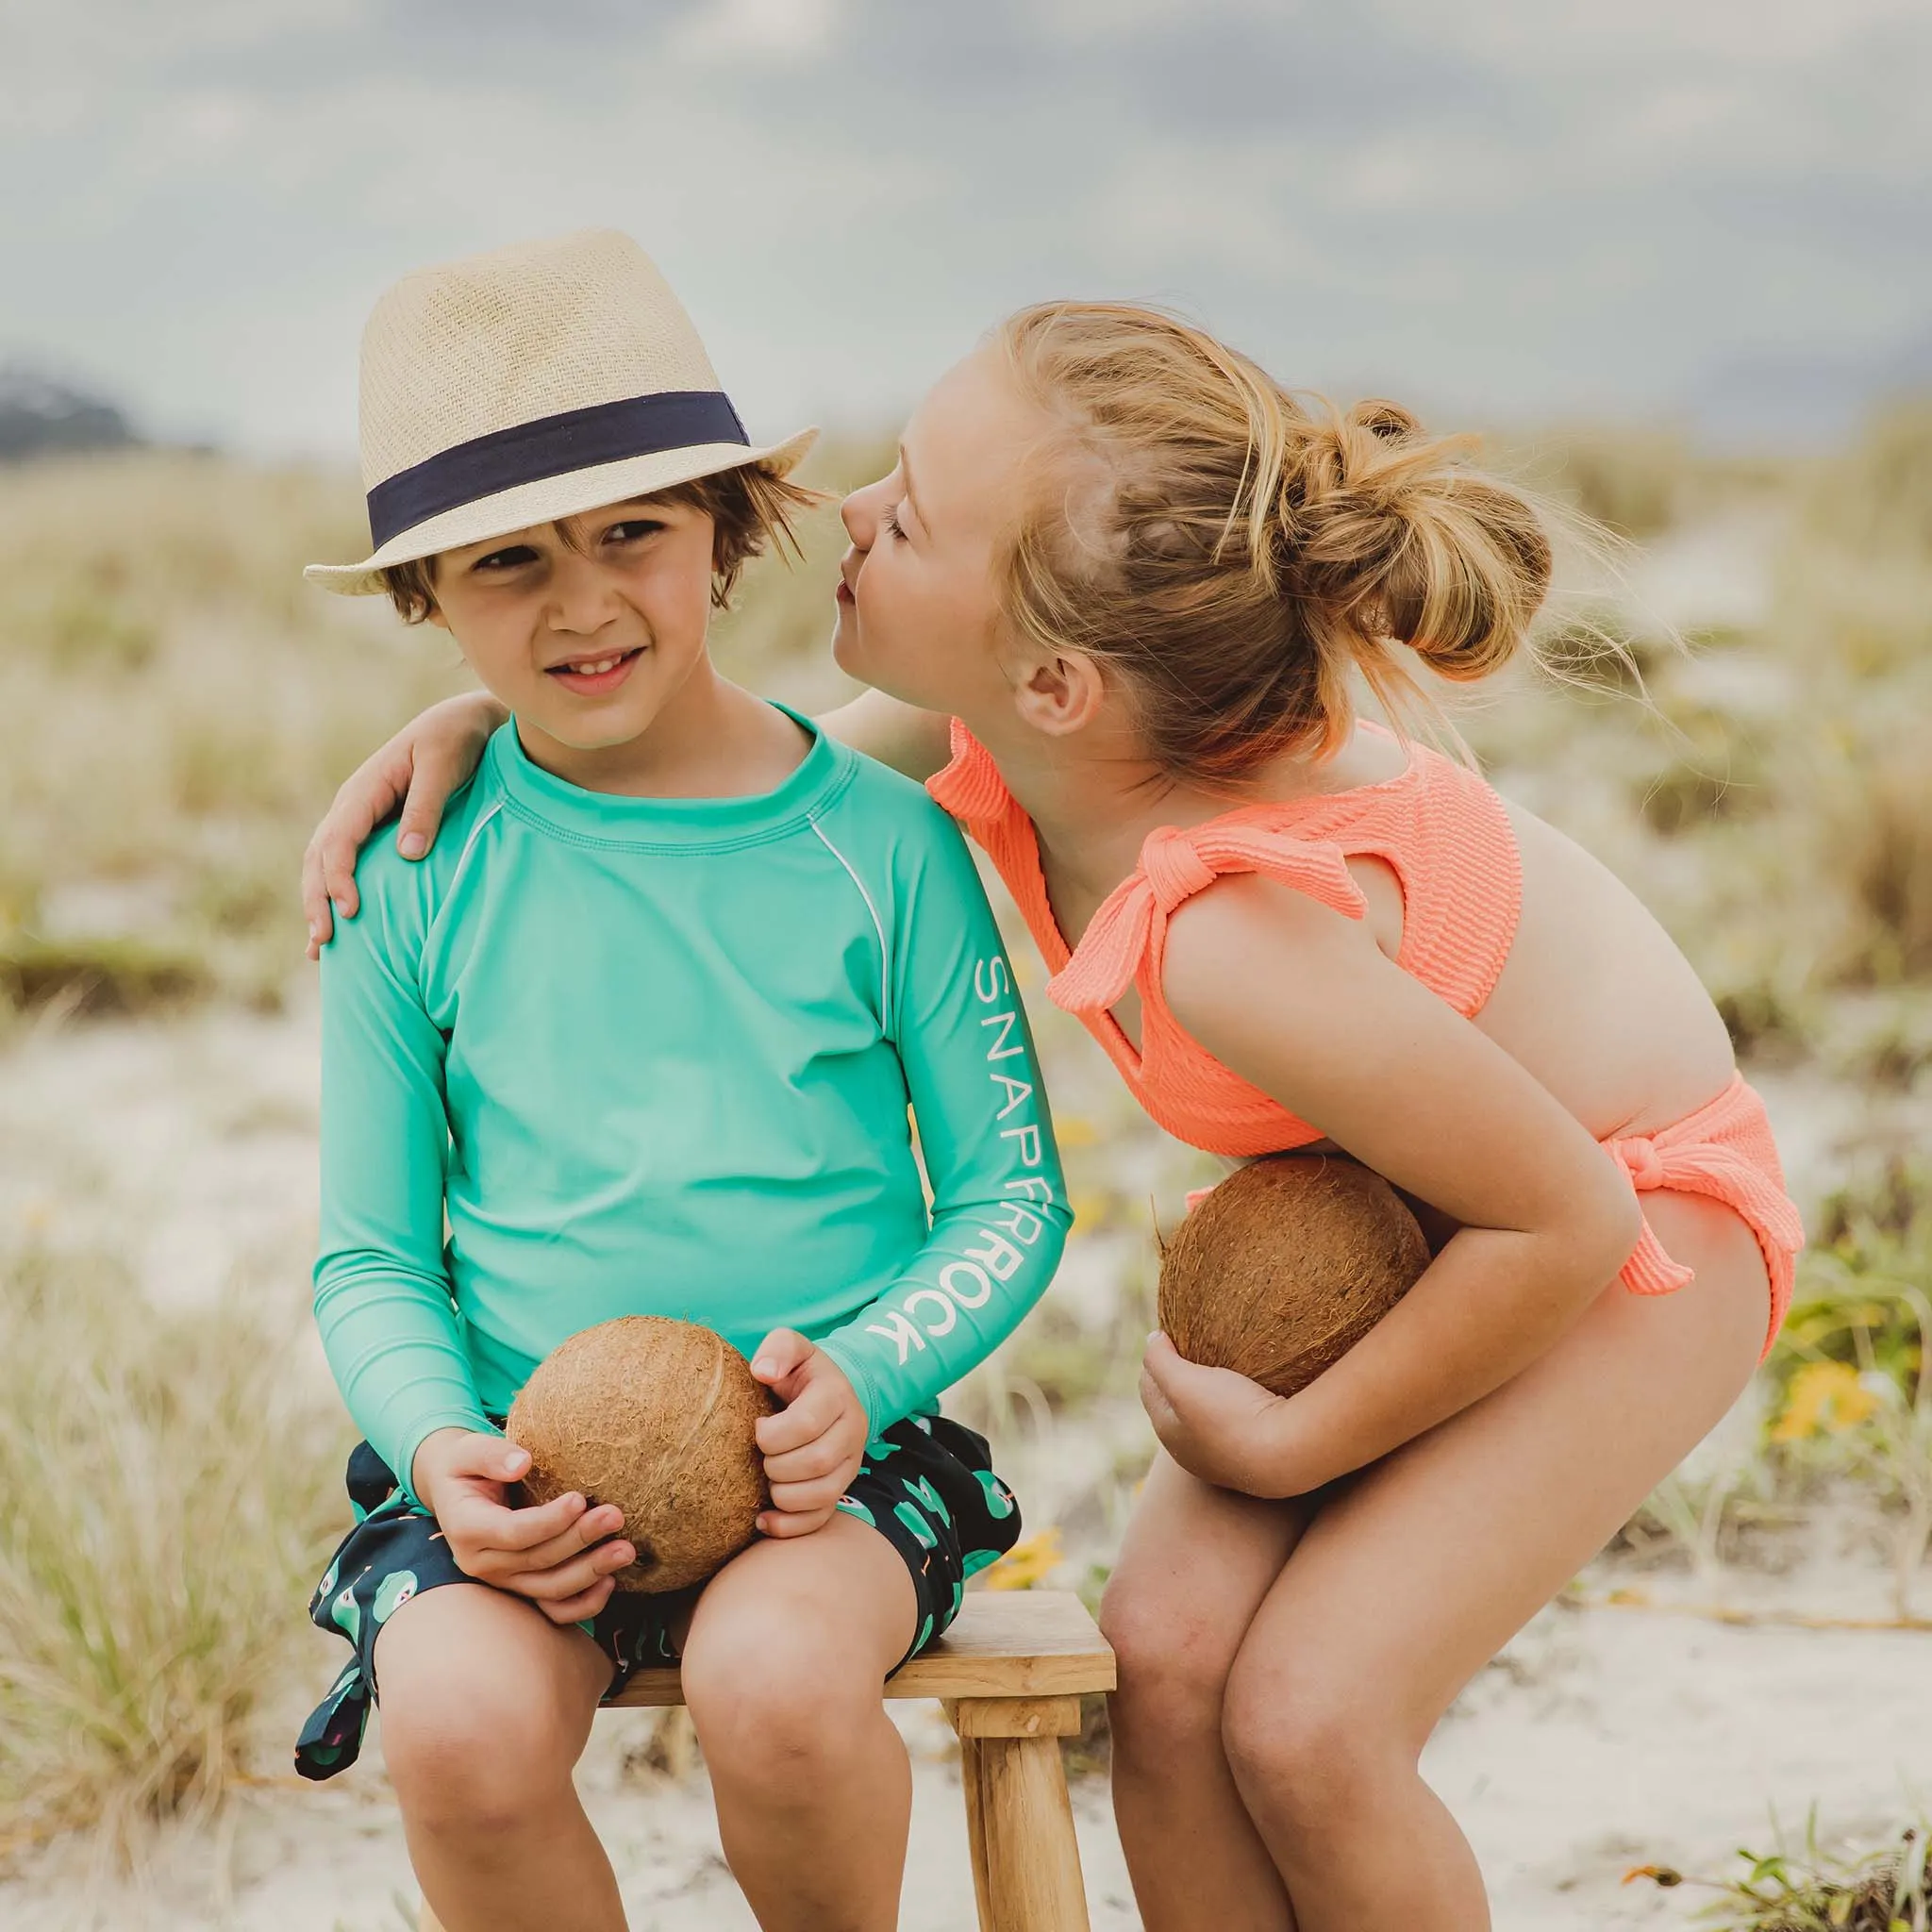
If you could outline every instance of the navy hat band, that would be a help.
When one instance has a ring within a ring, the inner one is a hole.
[[[571,410],[484,435],[446,450],[379,483],[366,495],[372,538],[376,550],[411,528],[450,510],[530,482],[642,456],[719,443],[751,444],[749,436],[726,394],[717,391],[666,391]]]

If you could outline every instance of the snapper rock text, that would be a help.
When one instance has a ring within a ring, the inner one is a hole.
[[[1003,1183],[1007,1203],[976,1232],[975,1242],[940,1269],[936,1286],[923,1286],[906,1293],[883,1323],[867,1324],[866,1331],[896,1345],[898,1365],[956,1327],[961,1309],[979,1309],[991,1300],[995,1287],[1012,1280],[1045,1224],[1027,1202],[1053,1202],[1052,1184],[1041,1171],[1045,1164],[1041,1128],[1029,1108],[1035,1093],[1018,1001],[1005,958],[995,955],[975,963],[972,985],[979,1005],[1001,1008],[980,1019],[989,1041],[985,1060],[997,1103],[995,1124],[1008,1123],[1018,1110],[1028,1108],[1029,1119],[997,1127],[1000,1139],[1010,1143],[1017,1171]],[[1018,1074],[1001,1064],[1017,1059],[1023,1064]]]

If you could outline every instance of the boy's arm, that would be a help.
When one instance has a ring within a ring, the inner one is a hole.
[[[419,1444],[440,1427],[489,1430],[459,1337],[441,1245],[448,1131],[443,1085],[444,1039],[427,1014],[407,964],[420,948],[410,911],[372,892],[360,919],[342,924],[322,956],[323,1059],[321,1240],[314,1275],[314,1308],[325,1354],[350,1412],[369,1441],[413,1497],[412,1464]],[[411,868],[402,891],[413,896],[427,881]]]
[[[1041,1297],[1058,1266],[1071,1217],[1033,1045],[1004,948],[974,865],[957,830],[937,824],[913,879],[895,895],[892,951],[895,966],[888,1023],[905,1071],[933,1201],[929,1240],[882,1295],[819,1343],[852,1381],[874,1436],[892,1422],[925,1407],[995,1349]]]

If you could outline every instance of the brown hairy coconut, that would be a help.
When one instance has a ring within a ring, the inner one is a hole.
[[[1184,1358],[1237,1371],[1281,1395],[1293,1394],[1338,1360],[1391,1308],[1425,1269],[1431,1256],[1419,1224],[1389,1183],[1351,1159],[1333,1156],[1280,1156],[1261,1159],[1236,1171],[1191,1211],[1163,1250],[1158,1293],[1159,1324]]]
[[[573,1491],[621,1508],[638,1558],[615,1576],[619,1591],[661,1593],[704,1580],[754,1539],[756,1515],[770,1500],[754,1424],[777,1406],[739,1352],[708,1327],[666,1318],[633,1316],[605,1322],[568,1338],[537,1367],[513,1403],[505,1434],[532,1457],[521,1488],[532,1505]]]

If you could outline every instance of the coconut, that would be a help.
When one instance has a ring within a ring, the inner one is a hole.
[[[633,1316],[608,1321],[570,1337],[541,1362],[517,1396],[507,1420],[506,1434],[532,1457],[521,1488],[533,1505],[575,1490],[593,1504],[613,1504],[625,1513],[624,1535],[636,1548],[636,1560],[615,1575],[619,1591],[671,1591],[704,1580],[754,1539],[756,1517],[770,1500],[754,1425],[777,1406],[737,1350],[708,1327],[666,1318]]]
[[[1430,1261],[1428,1245],[1413,1215],[1387,1181],[1352,1160],[1329,1155],[1266,1158],[1238,1170],[1205,1197],[1164,1247],[1158,1291],[1159,1324],[1184,1358],[1233,1370],[1282,1395],[1293,1394],[1334,1363],[1392,1308]]]

